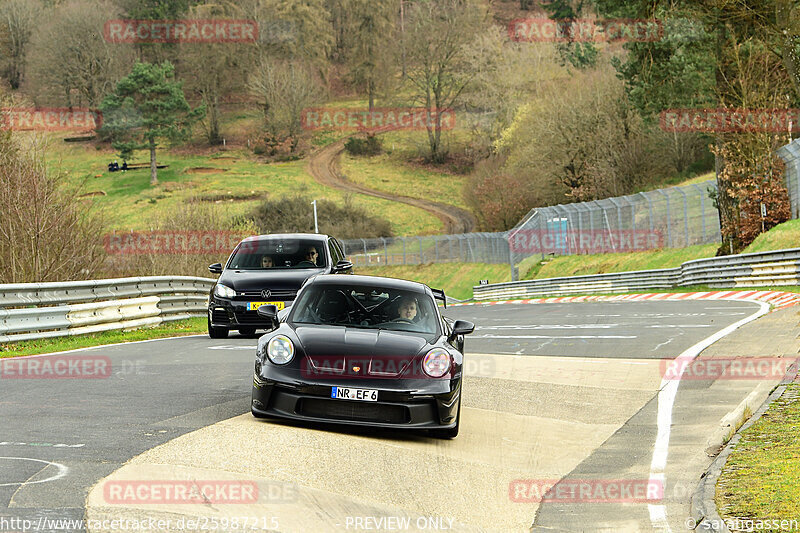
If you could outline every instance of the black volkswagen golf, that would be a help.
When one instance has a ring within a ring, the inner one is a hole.
[[[209,265],[209,272],[222,274],[210,292],[208,310],[208,333],[211,338],[225,338],[230,330],[237,330],[244,335],[252,335],[259,329],[269,328],[269,322],[257,314],[257,309],[264,304],[275,305],[279,310],[291,305],[303,283],[312,276],[328,273],[352,273],[352,263],[346,260],[340,243],[334,237],[318,234],[274,234],[249,237],[240,242],[234,250],[224,268],[220,263]]]
[[[318,422],[429,430],[438,437],[453,439],[459,432],[464,339],[475,328],[471,322],[449,320],[440,315],[435,299],[444,300],[444,293],[415,282],[365,276],[316,276],[304,285],[292,309],[279,312],[275,306],[264,306],[257,312],[274,323],[273,329],[259,339],[256,357],[251,411],[255,417],[275,416]]]

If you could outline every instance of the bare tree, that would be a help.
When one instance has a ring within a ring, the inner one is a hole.
[[[118,12],[112,3],[105,1],[74,0],[58,6],[34,34],[31,46],[29,83],[25,85],[36,100],[71,106],[98,106],[106,94],[114,89],[115,83],[128,72],[135,59],[133,45],[107,42],[102,35],[105,21],[116,16]]]
[[[321,85],[309,68],[299,61],[287,61],[269,58],[264,58],[257,65],[249,77],[248,88],[251,94],[256,97],[263,112],[267,131],[277,138],[292,138],[292,152],[296,149],[302,126],[302,110],[321,101],[324,93]]]
[[[5,58],[2,62],[3,75],[7,78],[12,89],[18,89],[24,76],[27,53],[37,17],[42,19],[43,4],[38,0],[6,0],[0,4],[0,58]]]
[[[580,201],[597,199],[627,194],[668,171],[664,162],[653,158],[655,142],[640,118],[626,99],[621,81],[617,79],[611,70],[607,68],[599,71],[588,71],[554,87],[541,98],[520,108],[515,119],[496,145],[500,154],[508,158],[505,170],[515,176],[524,177],[542,184],[559,184],[567,189],[567,196]]]
[[[67,189],[62,185],[63,177],[45,166],[43,144],[27,136],[25,144],[7,132],[0,132],[0,212],[4,213],[0,228],[0,283],[12,283],[62,281],[73,279],[90,279],[98,270],[103,258],[100,218],[89,202],[79,198],[77,189]]]
[[[253,60],[253,47],[251,43],[182,43],[179,49],[180,64],[179,69],[181,76],[186,82],[186,90],[202,100],[206,107],[206,115],[202,122],[209,143],[213,145],[222,143],[222,136],[220,130],[220,101],[227,96],[244,89],[245,81],[245,72]],[[215,4],[207,4],[195,6],[188,11],[191,18],[205,19],[217,17],[244,18],[243,13],[234,2],[222,2]]]
[[[415,105],[421,105],[430,112],[434,124],[426,124],[431,160],[442,161],[442,121],[438,112],[455,106],[467,86],[476,75],[475,59],[466,52],[468,44],[472,42],[486,25],[487,18],[485,8],[474,0],[430,0],[409,5],[405,23],[405,34],[406,74],[411,86]]]

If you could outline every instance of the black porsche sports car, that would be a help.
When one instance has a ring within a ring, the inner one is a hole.
[[[260,305],[274,304],[280,309],[290,306],[302,284],[310,277],[325,273],[351,273],[353,264],[346,260],[341,245],[335,238],[320,234],[272,234],[249,237],[240,242],[234,250],[224,268],[220,263],[209,265],[209,271],[221,275],[209,293],[208,316],[208,333],[211,338],[225,338],[230,330],[235,329],[244,335],[254,334],[256,330],[268,327],[269,323],[255,313]]]
[[[440,314],[435,300],[445,300],[444,293],[417,282],[366,276],[321,275],[310,279],[301,289],[293,306],[281,311],[271,305],[259,307],[258,314],[273,322],[273,329],[259,339],[256,356],[251,411],[258,418],[273,416],[319,422],[430,430],[437,437],[454,438],[459,432],[464,336],[474,331],[474,324],[459,320],[454,322]]]

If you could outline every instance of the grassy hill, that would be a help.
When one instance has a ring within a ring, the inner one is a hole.
[[[46,154],[49,166],[64,172],[71,184],[83,183],[82,194],[93,197],[97,207],[103,209],[108,229],[147,230],[149,221],[185,202],[207,202],[228,217],[249,212],[261,199],[301,193],[315,199],[328,199],[340,204],[345,203],[344,193],[317,183],[305,170],[305,161],[263,162],[246,149],[190,151],[161,149],[158,153],[159,164],[165,164],[169,167],[159,170],[159,184],[153,188],[149,184],[149,169],[110,173],[106,165],[117,158],[113,149],[105,145],[65,143],[58,137],[52,136]],[[366,209],[369,214],[389,219],[396,235],[414,235],[441,231],[441,221],[424,211],[393,202],[363,195],[352,195],[353,205]],[[146,153],[138,152],[130,163],[148,162]]]

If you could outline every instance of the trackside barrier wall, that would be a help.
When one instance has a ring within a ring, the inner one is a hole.
[[[14,284],[0,284],[0,342],[7,342],[76,335],[152,325],[206,315],[208,294],[215,281],[211,279],[185,276],[160,276],[52,283]]]
[[[612,293],[702,285],[714,288],[740,288],[800,285],[800,248],[784,250],[736,255],[689,261],[677,268],[543,279],[485,285],[473,287],[474,300],[491,300],[591,293]]]

